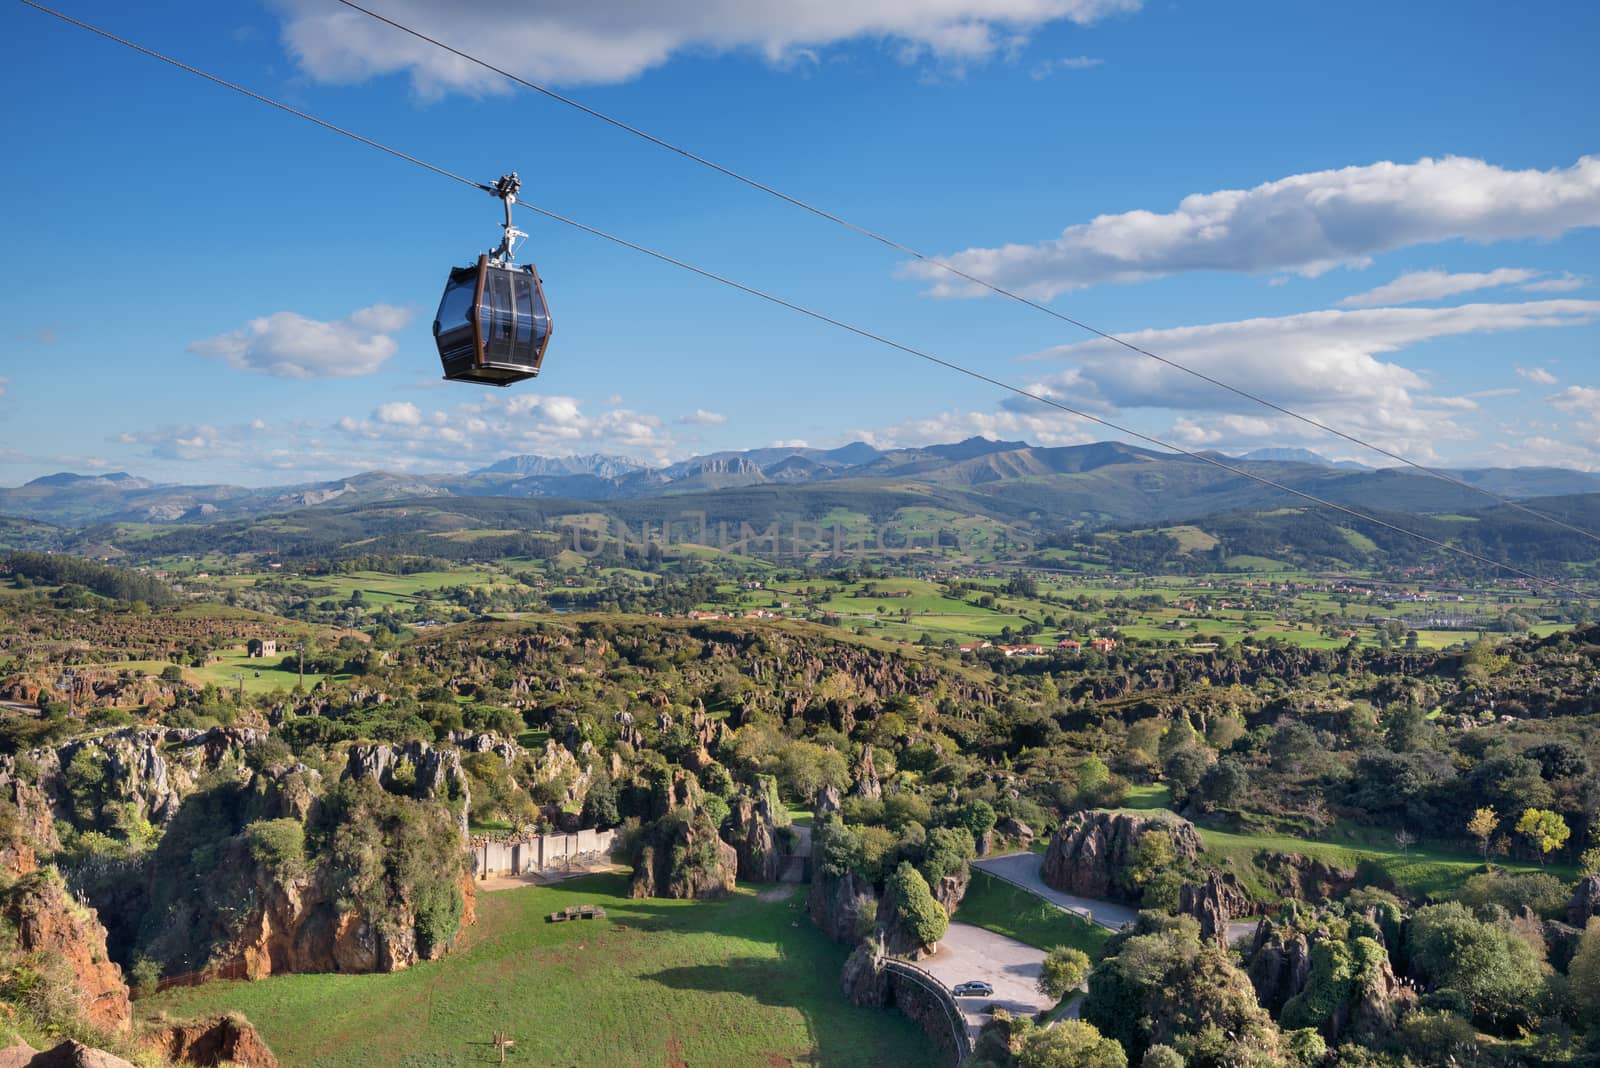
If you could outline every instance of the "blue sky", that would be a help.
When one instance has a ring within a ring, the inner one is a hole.
[[[1600,31],[1594,3],[1216,4],[1093,0],[777,0],[560,2],[370,0],[374,7],[700,153],[1112,332],[1424,462],[1600,466],[1600,76],[1589,52]],[[525,213],[525,254],[543,273],[557,329],[541,378],[506,391],[441,383],[428,327],[447,269],[497,240],[496,202],[14,4],[0,9],[0,88],[15,105],[0,115],[13,166],[0,170],[7,254],[0,266],[0,485],[59,470],[126,470],[167,481],[286,482],[375,469],[434,471],[478,467],[508,453],[618,453],[649,461],[783,442],[913,445],[983,434],[1059,445],[1112,435]],[[1281,444],[1379,464],[1382,459],[1089,338],[1069,325],[906,264],[905,257],[459,62],[327,0],[227,4],[71,2],[67,12],[482,181],[518,169],[527,200],[1183,445],[1235,452]]]

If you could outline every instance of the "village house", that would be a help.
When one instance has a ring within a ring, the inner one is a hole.
[[[958,647],[963,652],[975,652],[984,649],[993,647],[991,642],[984,641],[963,644]]]
[[[276,640],[253,638],[247,642],[246,648],[247,656],[251,658],[264,658],[276,655],[277,651],[277,645]]]
[[[1074,652],[1081,650],[1081,643],[1073,639],[1064,639],[1057,642],[1056,646],[1058,650]]]
[[[1119,644],[1117,640],[1112,638],[1099,637],[1091,640],[1091,646],[1096,652],[1107,653],[1115,649]]]

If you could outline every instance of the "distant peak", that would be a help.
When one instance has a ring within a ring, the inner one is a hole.
[[[69,472],[59,472],[31,480],[26,486],[68,486],[91,482],[118,484],[126,484],[131,487],[150,485],[147,481],[136,477],[126,472],[118,472],[102,474],[81,474]]]

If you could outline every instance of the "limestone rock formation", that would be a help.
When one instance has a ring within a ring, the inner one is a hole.
[[[591,768],[586,765],[581,765],[571,750],[552,739],[547,739],[542,752],[535,762],[535,769],[529,783],[525,784],[530,790],[535,786],[558,782],[563,785],[562,804],[567,805],[579,805],[587,794],[591,779]]]
[[[882,796],[882,788],[875,765],[872,746],[869,742],[863,746],[860,762],[855,772],[854,783],[850,792],[855,796],[869,800],[879,800]]]
[[[1008,817],[996,823],[995,832],[1017,843],[1020,848],[1027,848],[1035,837],[1034,832],[1030,826],[1014,818]]]
[[[344,776],[348,779],[367,778],[393,793],[405,794],[417,799],[459,801],[458,823],[464,840],[467,833],[467,813],[471,809],[469,779],[461,765],[460,751],[454,748],[438,749],[418,740],[402,745],[375,743],[354,745],[349,748]]]
[[[0,917],[16,930],[19,950],[64,960],[72,972],[85,1019],[94,1026],[115,1031],[127,1031],[131,1020],[130,996],[119,967],[107,957],[106,932],[94,910],[79,905],[71,899],[53,867],[23,877],[0,896]]]
[[[1226,946],[1229,921],[1236,917],[1247,915],[1250,910],[1249,900],[1233,874],[1209,871],[1205,883],[1184,885],[1180,891],[1178,913],[1195,917],[1199,923],[1202,937]]]
[[[737,873],[739,878],[757,882],[777,882],[782,869],[782,859],[778,845],[774,817],[769,800],[765,797],[740,796],[735,801],[730,813],[726,831],[727,839],[737,853]]]
[[[679,899],[707,899],[725,897],[734,889],[739,858],[733,847],[723,842],[703,811],[698,810],[688,819],[666,818],[658,822],[653,832],[654,840],[640,851],[630,886],[630,895],[635,898],[660,897]]]
[[[1320,859],[1293,853],[1270,853],[1261,861],[1275,890],[1285,898],[1314,902],[1339,896],[1356,886],[1358,878],[1354,869],[1333,866]]]
[[[142,817],[162,827],[171,821],[182,801],[202,776],[230,762],[243,771],[244,750],[267,733],[256,729],[215,727],[206,729],[130,727],[94,737],[75,739],[57,748],[34,749],[26,755],[31,768],[27,777],[19,775],[15,756],[0,756],[0,795],[16,803],[30,839],[39,846],[52,849],[60,847],[52,822],[58,818],[82,830],[67,784],[66,770],[81,753],[101,765],[98,808],[128,804]]]
[[[971,876],[970,868],[963,866],[960,872],[943,876],[930,887],[933,897],[944,909],[948,916],[953,916],[961,901],[969,885]]]
[[[1382,945],[1368,936],[1346,940],[1336,936],[1314,912],[1295,923],[1263,919],[1244,955],[1246,971],[1260,1004],[1287,1026],[1315,1026],[1330,1045],[1348,1036],[1390,1035],[1398,1019],[1417,998],[1416,990],[1397,976]],[[1305,1004],[1315,987],[1314,1001]]]
[[[237,1014],[224,1014],[196,1022],[185,1023],[161,1022],[143,1038],[141,1044],[173,1062],[205,1068],[226,1064],[244,1068],[278,1068],[277,1059],[247,1019]]]
[[[1174,853],[1180,861],[1193,861],[1203,848],[1192,824],[1183,819],[1104,811],[1090,811],[1075,814],[1063,822],[1050,842],[1043,864],[1042,877],[1047,884],[1065,892],[1093,898],[1129,900],[1133,897],[1125,877],[1140,836],[1149,831],[1165,832],[1172,840]]]
[[[1591,917],[1600,915],[1600,874],[1591,874],[1579,880],[1567,907],[1567,923],[1576,928],[1583,928]]]
[[[1310,953],[1308,940],[1303,934],[1291,928],[1264,918],[1259,922],[1250,946],[1244,952],[1247,974],[1256,992],[1259,1003],[1276,1018],[1287,1001],[1305,988],[1310,976]]]
[[[824,816],[841,811],[842,801],[838,789],[831,785],[823,787],[818,793],[814,811],[816,821],[820,822]]]
[[[849,955],[841,973],[841,987],[847,999],[858,1007],[882,1008],[888,1002],[890,985],[881,959],[874,945],[869,941],[860,943]]]
[[[839,877],[818,871],[811,882],[807,898],[807,910],[812,922],[834,942],[848,944],[857,941],[868,924],[868,913],[877,905],[871,882],[852,870]]]

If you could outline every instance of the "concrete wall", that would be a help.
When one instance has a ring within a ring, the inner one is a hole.
[[[605,859],[610,853],[615,837],[615,830],[599,831],[591,829],[568,834],[532,835],[504,839],[477,837],[473,839],[474,871],[476,876],[508,874],[523,874],[561,868],[566,864]]]

